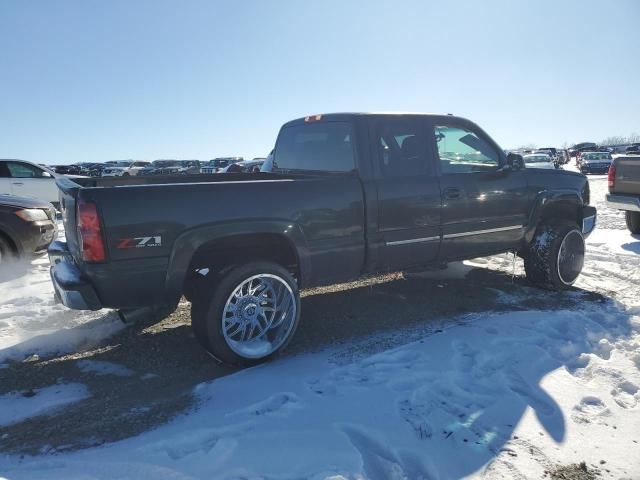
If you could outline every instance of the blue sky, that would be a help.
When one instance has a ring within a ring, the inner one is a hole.
[[[640,132],[640,0],[573,1],[381,1],[157,0],[4,0],[0,2],[0,158],[21,158],[47,163],[67,163],[115,159],[208,158],[230,155],[265,156],[272,147],[279,127],[284,121],[312,113],[336,111],[417,111],[460,114],[477,122],[505,148],[531,143],[547,146]]]

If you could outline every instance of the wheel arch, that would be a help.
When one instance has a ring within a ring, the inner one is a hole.
[[[239,263],[238,258],[243,261],[270,260],[289,268],[297,279],[300,285],[305,284],[310,274],[309,256],[304,235],[299,226],[287,221],[265,221],[261,220],[218,224],[202,227],[185,232],[176,239],[170,257],[166,280],[166,290],[171,299],[177,301],[182,293],[190,271],[196,268],[217,265],[221,269]]]
[[[528,245],[532,241],[537,230],[540,225],[547,224],[563,223],[568,221],[582,226],[584,200],[581,194],[574,190],[547,190],[541,192],[536,196],[530,216],[525,234],[525,240]]]
[[[22,246],[20,242],[16,240],[16,236],[8,229],[4,226],[0,228],[0,237],[7,241],[9,245],[13,251],[18,256],[22,254]]]

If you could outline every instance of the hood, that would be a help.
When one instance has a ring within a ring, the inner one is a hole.
[[[23,197],[16,196],[14,195],[0,194],[0,205],[7,206],[11,206],[19,208],[32,208],[49,209],[54,207],[50,203],[40,199]]]

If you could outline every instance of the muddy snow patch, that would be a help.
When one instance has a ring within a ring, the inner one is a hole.
[[[90,394],[85,385],[76,383],[54,385],[39,389],[31,390],[24,392],[11,392],[0,396],[0,426],[5,426],[17,423],[31,417],[53,413],[63,407],[90,397]]]

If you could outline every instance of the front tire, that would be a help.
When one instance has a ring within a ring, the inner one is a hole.
[[[212,276],[211,281],[201,287],[192,304],[191,316],[194,334],[201,345],[216,358],[226,363],[243,366],[251,366],[274,358],[285,348],[293,336],[299,323],[300,313],[300,301],[297,285],[291,273],[275,263],[267,262],[255,262],[233,268],[221,277]]]
[[[626,211],[625,214],[625,218],[627,227],[632,234],[640,234],[640,212]]]
[[[535,236],[524,258],[525,271],[528,279],[536,286],[553,290],[568,290],[577,279],[582,269],[584,263],[585,249],[584,236],[576,224],[565,224],[563,225],[550,225],[541,227]]]

